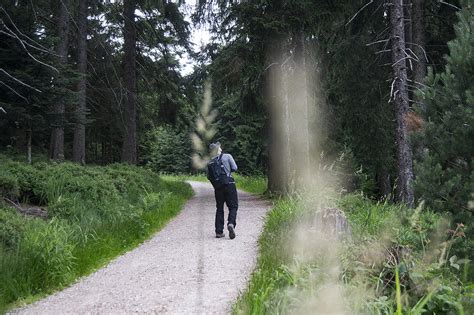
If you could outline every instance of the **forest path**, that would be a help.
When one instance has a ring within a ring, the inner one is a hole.
[[[183,314],[228,314],[238,294],[246,288],[247,281],[255,265],[258,251],[257,243],[263,224],[265,214],[270,207],[268,203],[254,195],[239,191],[239,208],[237,217],[236,238],[230,241],[226,230],[226,238],[216,239],[214,231],[215,203],[213,188],[209,183],[190,182],[196,195],[188,201],[180,213],[162,230],[140,246],[110,262],[107,266],[86,277],[64,290],[26,307],[13,311],[20,314],[109,313],[160,313]]]

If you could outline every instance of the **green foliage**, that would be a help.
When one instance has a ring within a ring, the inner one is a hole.
[[[343,284],[341,291],[345,300],[344,309],[353,314],[393,314],[398,308],[405,314],[443,314],[470,313],[474,307],[472,296],[472,283],[466,273],[471,265],[468,259],[461,259],[453,255],[453,249],[465,241],[462,225],[453,230],[448,229],[447,221],[438,214],[421,206],[415,210],[387,203],[376,203],[358,194],[350,194],[336,200],[346,214],[351,228],[352,236],[340,241],[341,249],[337,255],[337,262],[328,262],[318,255],[302,260],[288,246],[289,239],[294,235],[296,229],[301,229],[304,234],[310,233],[311,226],[305,225],[312,212],[297,199],[279,199],[267,217],[264,230],[259,241],[260,251],[258,262],[247,289],[234,306],[233,313],[238,314],[254,314],[289,313],[299,309],[324,291],[334,289],[327,282],[327,274],[331,268],[340,268],[337,280]],[[332,241],[333,253],[337,252],[337,241]]]
[[[12,174],[3,169],[1,170],[0,171],[0,195],[1,195],[7,198],[14,199],[18,197],[20,193],[19,188],[19,184],[17,178]]]
[[[0,205],[0,248],[2,244],[4,248],[15,248],[18,244],[24,229],[24,221],[20,214],[19,214],[13,209],[6,206]]]
[[[218,131],[216,136],[221,143],[224,152],[232,154],[239,168],[240,173],[248,175],[255,175],[262,174],[265,170],[265,139],[262,135],[262,131],[265,123],[265,116],[259,116],[248,114],[249,107],[261,106],[260,100],[253,98],[250,104],[246,105],[242,104],[243,100],[241,99],[247,96],[236,93],[219,100],[216,104],[216,108],[219,113],[216,126]]]
[[[298,199],[281,199],[276,202],[273,209],[268,213],[263,231],[259,241],[260,256],[259,256],[256,269],[253,273],[248,288],[234,306],[233,314],[264,314],[275,313],[276,310],[282,311],[273,295],[278,294],[278,289],[286,286],[290,286],[294,284],[294,280],[291,274],[288,270],[287,265],[291,263],[292,257],[283,250],[285,240],[297,220],[300,219],[303,213],[303,208],[298,206]]]
[[[471,194],[474,190],[474,170],[473,166],[474,146],[474,83],[472,79],[474,75],[474,57],[472,53],[474,46],[474,18],[471,7],[467,7],[459,13],[459,21],[455,27],[456,38],[448,43],[449,49],[449,55],[445,57],[447,62],[444,73],[434,74],[431,69],[426,79],[426,87],[423,92],[423,96],[427,109],[427,115],[423,139],[423,143],[426,147],[426,151],[415,166],[417,177],[415,184],[419,197],[423,198],[430,207],[439,211],[450,211],[455,214],[467,213],[468,203],[472,198]]]
[[[236,182],[237,188],[251,193],[258,194],[263,194],[267,189],[267,178],[264,176],[246,176],[235,174],[232,176],[235,178]]]
[[[113,165],[106,167],[84,167],[70,163],[56,164],[40,163],[28,165],[12,161],[4,157],[0,157],[4,172],[17,183],[19,193],[17,197],[21,201],[41,203],[48,213],[48,220],[21,215],[6,204],[0,204],[0,309],[19,299],[42,294],[66,285],[78,277],[87,274],[122,252],[135,246],[158,230],[179,211],[184,201],[193,194],[189,185],[176,181],[172,182],[164,181],[156,174],[146,169],[124,165]],[[0,187],[3,197],[7,194],[11,194],[7,181],[3,181]]]
[[[147,132],[145,141],[143,145],[143,151],[142,161],[147,167],[156,172],[171,173],[188,173],[191,169],[191,155],[192,147],[190,142],[189,135],[185,132],[181,132],[168,125],[157,127]]]

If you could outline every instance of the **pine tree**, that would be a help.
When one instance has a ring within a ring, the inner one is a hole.
[[[408,94],[406,60],[406,48],[404,24],[403,1],[399,0],[393,0],[391,6],[391,20],[392,36],[391,40],[392,46],[392,56],[394,76],[394,85],[393,102],[395,106],[396,128],[397,170],[398,179],[397,196],[398,201],[406,203],[409,207],[413,207],[413,193],[412,182],[413,178],[412,159],[412,153],[408,137],[408,131],[405,118],[408,112]]]
[[[123,80],[126,91],[125,106],[125,131],[122,149],[122,162],[126,162],[130,164],[137,164],[137,112],[136,59],[136,39],[137,35],[136,30],[135,16],[136,2],[133,0],[126,0],[124,3],[124,52],[123,62],[124,68]]]
[[[455,26],[456,38],[448,43],[449,55],[445,57],[447,64],[443,73],[435,74],[430,68],[426,81],[427,87],[424,91],[424,100],[427,105],[426,121],[424,135],[424,142],[427,148],[423,160],[416,165],[417,176],[416,183],[416,189],[418,194],[425,199],[428,205],[440,211],[449,210],[454,213],[467,212],[469,200],[474,189],[474,171],[473,167],[474,147],[474,46],[474,18],[472,7],[468,6],[459,13],[459,23]]]
[[[54,105],[53,113],[56,117],[52,130],[50,146],[50,156],[53,160],[62,161],[64,160],[64,136],[65,114],[65,101],[64,97],[60,97]],[[69,31],[69,1],[63,0],[59,2],[59,10],[57,19],[58,23],[58,35],[59,41],[56,48],[59,59],[59,65],[66,68],[68,61],[68,47],[69,43],[68,39]],[[58,79],[62,80],[63,73],[61,73]]]
[[[88,0],[79,0],[78,21],[78,34],[79,32],[78,41],[78,70],[81,75],[77,86],[78,92],[78,102],[76,110],[76,122],[74,130],[73,147],[73,161],[85,165],[85,152],[86,138],[85,126],[86,114],[86,89],[87,77],[86,79],[87,71],[87,28]]]

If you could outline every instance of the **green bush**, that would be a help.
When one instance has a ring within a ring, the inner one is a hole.
[[[193,194],[189,185],[176,181],[164,181],[156,173],[142,168],[120,164],[103,167],[92,166],[86,167],[70,163],[55,164],[42,162],[31,165],[15,162],[1,156],[3,178],[9,178],[0,182],[0,190],[3,196],[10,196],[14,190],[19,199],[26,202],[42,204],[48,213],[48,220],[22,216],[14,209],[0,203],[0,310],[18,299],[50,291],[61,287],[69,283],[79,276],[86,274],[103,264],[108,260],[138,244],[161,227],[178,212],[185,200]]]
[[[0,245],[2,245],[6,248],[14,248],[17,246],[22,234],[24,230],[24,218],[13,209],[6,207],[2,207],[0,203]]]
[[[31,275],[35,276],[37,280],[33,287],[37,292],[46,286],[48,288],[58,284],[63,284],[72,278],[73,274],[74,260],[73,252],[74,246],[71,226],[59,219],[54,218],[48,222],[38,219],[27,220],[26,227],[19,246],[20,254],[28,265]]]
[[[454,250],[465,242],[463,226],[449,223],[448,218],[421,206],[415,210],[384,202],[375,202],[359,194],[350,194],[327,203],[327,207],[336,201],[348,218],[352,236],[340,240],[338,249],[337,242],[329,243],[337,261],[327,260],[328,252],[312,255],[305,249],[303,258],[287,244],[297,230],[308,238],[305,243],[311,251],[312,242],[317,245],[319,240],[311,238],[311,214],[314,209],[308,208],[296,198],[278,200],[266,219],[264,230],[259,241],[260,251],[257,267],[252,276],[248,288],[234,306],[234,314],[285,314],[304,310],[303,306],[332,285],[326,281],[331,270],[340,270],[335,279],[345,300],[342,307],[350,314],[394,314],[397,304],[396,300],[395,269],[398,270],[403,312],[409,314],[451,314],[472,313],[474,308],[473,287],[468,275],[471,264],[465,257],[457,257]]]
[[[18,180],[13,174],[2,169],[1,171],[0,169],[0,196],[11,199],[16,199],[20,194],[20,190]]]
[[[143,151],[142,162],[155,172],[174,173],[187,173],[191,171],[191,163],[192,146],[189,139],[189,135],[170,126],[165,125],[150,130],[146,135],[146,140],[143,146]]]
[[[426,122],[422,139],[425,150],[415,167],[417,178],[415,182],[415,188],[420,197],[424,199],[430,207],[438,211],[450,211],[466,222],[472,221],[472,215],[468,210],[468,203],[471,199],[474,188],[474,97],[474,56],[472,52],[474,48],[474,20],[471,8],[466,3],[466,8],[458,13],[459,22],[455,26],[456,38],[448,43],[449,55],[445,57],[447,63],[444,72],[435,75],[430,68],[426,81],[426,87],[423,92],[423,97],[426,104]]]

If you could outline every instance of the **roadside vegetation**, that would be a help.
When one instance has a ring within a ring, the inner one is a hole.
[[[236,182],[237,188],[244,191],[256,194],[263,194],[267,189],[267,179],[265,176],[261,175],[248,176],[246,175],[232,174]],[[200,174],[186,175],[164,175],[162,176],[164,179],[181,181],[188,180],[204,182],[209,182],[204,173]]]
[[[55,164],[40,162],[29,165],[13,161],[5,157],[0,157],[0,193],[1,197],[0,206],[0,311],[24,301],[31,300],[66,286],[79,277],[87,274],[102,266],[114,257],[134,247],[161,228],[178,213],[185,201],[193,195],[189,185],[179,181],[164,180],[154,173],[142,168],[117,164],[104,167],[94,166],[83,167],[72,163]]]
[[[343,210],[348,220],[350,233],[337,239],[314,232],[317,209],[308,207],[299,196],[275,200],[274,207],[268,215],[264,230],[259,241],[260,251],[258,262],[247,289],[238,300],[233,309],[233,314],[278,314],[303,313],[309,310],[322,313],[339,309],[352,314],[470,314],[474,311],[474,272],[472,262],[472,244],[464,236],[464,226],[455,222],[420,205],[416,210],[384,202],[376,202],[365,197],[361,194],[349,194],[325,200],[322,207],[338,207]],[[336,270],[335,283],[327,276]],[[336,257],[329,257],[336,252]]]

